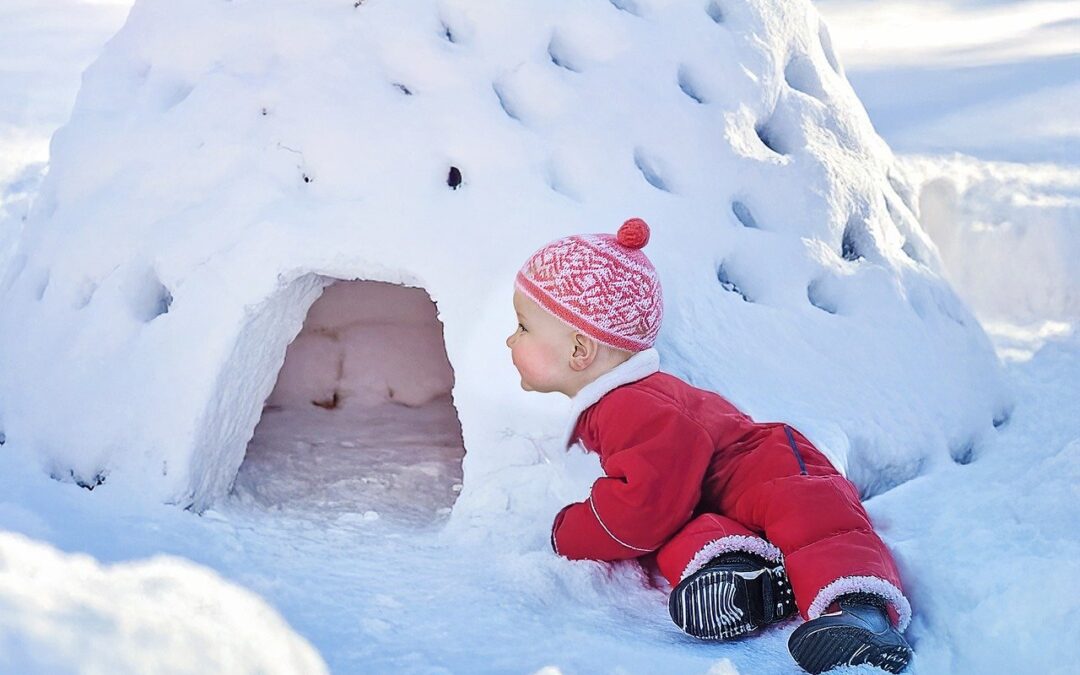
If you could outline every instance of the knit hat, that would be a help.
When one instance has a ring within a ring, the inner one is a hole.
[[[638,217],[625,221],[614,236],[606,233],[574,235],[552,241],[532,254],[516,275],[515,287],[547,311],[571,326],[611,347],[634,352],[650,348],[654,343],[662,321],[663,309],[662,290],[655,269],[642,250],[650,236],[649,226]]]

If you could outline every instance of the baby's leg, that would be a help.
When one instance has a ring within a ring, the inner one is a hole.
[[[737,551],[754,554],[776,564],[782,562],[781,550],[739,522],[718,514],[706,513],[694,518],[658,550],[656,560],[660,570],[673,588],[681,581],[701,568],[708,562],[722,553]]]
[[[659,569],[674,587],[669,598],[669,611],[674,622],[688,634],[704,639],[726,639],[736,637],[792,615],[795,610],[792,592],[781,562],[780,551],[738,522],[717,514],[703,514],[691,521],[657,552],[656,559]]]
[[[875,531],[854,486],[835,470],[827,458],[798,431],[778,423],[756,448],[729,464],[724,480],[726,487],[717,504],[718,510],[759,531],[782,552],[801,613],[807,618],[819,617],[838,596],[851,592],[868,592],[886,599],[894,623],[903,631],[910,618],[910,607],[902,592],[899,574],[891,553]]]

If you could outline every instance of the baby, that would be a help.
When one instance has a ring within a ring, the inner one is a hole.
[[[756,422],[718,394],[695,387],[659,369],[658,351],[653,347],[663,315],[662,290],[654,268],[641,249],[649,240],[649,227],[639,218],[623,223],[617,234],[585,234],[555,240],[534,253],[516,275],[514,301],[519,326],[506,341],[525,390],[562,393],[571,398],[571,420],[563,439],[598,454],[605,475],[594,482],[588,500],[568,505],[555,517],[550,540],[556,553],[567,558],[607,561],[635,558],[656,566],[672,586],[668,607],[674,622],[686,633],[704,639],[731,639],[792,616],[797,607],[805,620],[789,637],[789,651],[802,668],[816,674],[840,665],[872,664],[888,672],[901,672],[913,654],[902,635],[911,615],[892,556],[875,531],[854,487],[802,433],[782,422]]]

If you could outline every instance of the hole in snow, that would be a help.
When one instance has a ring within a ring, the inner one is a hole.
[[[769,149],[778,154],[782,155],[786,154],[786,150],[772,125],[766,121],[755,126],[755,132],[762,143]]]
[[[1008,423],[1011,417],[1012,411],[1011,409],[1006,409],[1001,411],[992,418],[992,423],[995,428],[999,428]],[[2,437],[2,433],[0,433],[0,437]],[[0,443],[2,443],[1,439]]]
[[[650,156],[640,148],[636,148],[634,154],[634,158],[635,164],[640,171],[647,182],[657,189],[667,192],[672,192],[662,174],[657,159]]]
[[[807,295],[810,303],[814,306],[833,315],[837,313],[837,304],[834,299],[830,297],[823,287],[824,283],[820,280],[815,280],[808,284],[807,291]]]
[[[677,79],[679,88],[690,98],[696,102],[702,104],[707,102],[694,82],[693,77],[688,67],[684,65],[679,67]]]
[[[456,166],[451,166],[448,173],[447,180],[447,185],[451,188],[456,190],[462,183],[463,179],[461,171]]]
[[[4,431],[0,429],[0,446],[4,445],[6,442],[6,435]]]
[[[443,38],[448,42],[452,44],[456,44],[457,39],[453,31],[449,25],[444,22],[442,23],[443,33]]]
[[[639,0],[609,0],[613,6],[620,10],[636,16],[641,16],[641,10]]]
[[[741,224],[745,227],[759,229],[759,226],[748,206],[742,201],[737,200],[732,202],[732,212]]]
[[[794,55],[788,62],[784,71],[785,82],[793,89],[820,100],[825,98],[824,88],[820,77],[810,58],[804,55]]]
[[[448,513],[460,488],[464,450],[461,429],[451,395],[454,377],[446,352],[436,307],[425,290],[373,281],[338,281],[327,287],[311,307],[299,334],[288,347],[274,388],[266,402],[234,484],[234,495],[267,507],[308,508],[362,520],[381,518],[417,525],[431,523]]]
[[[818,33],[820,43],[825,56],[830,66],[836,74],[841,74],[841,70],[836,56],[833,47],[828,28],[824,22],[820,20]]]
[[[729,292],[737,293],[745,302],[752,302],[742,289],[732,280],[728,271],[722,262],[717,269],[716,276],[722,287]]]
[[[708,15],[715,23],[720,24],[725,21],[725,17],[724,12],[717,0],[712,0],[706,7],[706,12]]]
[[[413,93],[408,87],[401,83],[393,83],[393,86],[405,95],[410,97]]]

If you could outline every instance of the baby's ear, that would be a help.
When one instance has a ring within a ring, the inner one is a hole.
[[[600,347],[599,343],[593,338],[580,332],[575,332],[573,336],[573,351],[571,355],[569,364],[572,370],[581,371],[588,367],[596,358]]]

